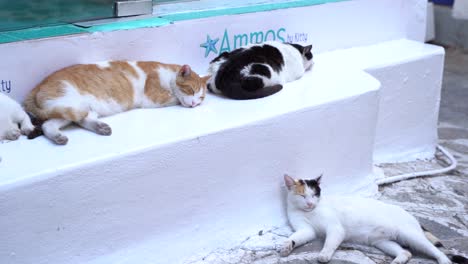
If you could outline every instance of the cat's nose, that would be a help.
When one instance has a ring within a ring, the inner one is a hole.
[[[192,100],[191,106],[194,107],[198,105],[198,103],[194,100]]]
[[[314,204],[310,202],[307,202],[307,206],[310,208],[312,208]]]

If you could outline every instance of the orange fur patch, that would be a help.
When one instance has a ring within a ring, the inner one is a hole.
[[[156,72],[156,70],[160,67],[161,63],[157,62],[156,62],[140,61],[142,62],[137,62],[137,66],[142,69],[145,73],[145,74],[149,75],[152,73]]]
[[[145,85],[145,94],[148,98],[154,102],[161,104],[164,104],[168,102],[173,97],[172,92],[161,87],[160,82],[159,75],[156,73],[152,73],[147,76],[147,79]]]
[[[305,191],[305,184],[298,181],[295,181],[295,193],[299,195],[304,195]]]

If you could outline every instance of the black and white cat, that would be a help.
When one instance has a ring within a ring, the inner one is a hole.
[[[429,241],[417,220],[401,207],[384,203],[373,199],[353,197],[325,196],[321,197],[320,177],[314,180],[296,180],[285,174],[284,180],[288,190],[287,201],[287,212],[290,224],[295,231],[280,248],[280,254],[285,257],[295,248],[319,237],[325,238],[325,243],[318,257],[319,262],[329,262],[336,250],[343,241],[348,241],[373,246],[394,257],[392,264],[403,264],[408,262],[413,255],[401,246],[406,246],[425,254],[437,260],[439,264],[449,264],[453,262]],[[468,263],[467,259],[459,255],[450,257],[455,263]]]
[[[0,92],[0,141],[5,140],[15,140],[19,138],[21,134],[27,135],[33,131],[34,127],[29,117],[19,104],[15,101],[4,94]]]
[[[246,47],[237,49],[229,53],[225,52],[220,55],[211,61],[208,72],[211,77],[208,83],[208,89],[212,92],[225,95],[230,98],[240,100],[262,98],[274,94],[282,89],[283,84],[296,80],[302,77],[306,71],[310,69],[313,64],[312,45],[307,46],[271,41],[263,43],[251,45]]]

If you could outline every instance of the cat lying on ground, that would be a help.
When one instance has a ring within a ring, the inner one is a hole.
[[[318,257],[319,262],[329,262],[335,252],[342,242],[346,241],[373,246],[394,258],[392,264],[403,264],[409,261],[412,255],[405,247],[416,250],[438,261],[439,264],[449,264],[453,261],[457,263],[468,263],[467,259],[461,256],[451,256],[452,261],[442,252],[430,242],[417,220],[402,208],[397,206],[388,204],[372,199],[356,197],[322,196],[320,186],[321,176],[314,180],[295,179],[285,174],[284,179],[288,191],[287,198],[287,212],[290,224],[295,231],[285,242],[280,251],[281,256],[287,256],[295,248],[319,237],[325,238],[325,243]]]

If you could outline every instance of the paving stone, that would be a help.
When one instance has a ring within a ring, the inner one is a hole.
[[[449,140],[458,139],[468,139],[468,130],[459,128],[441,128],[437,131],[439,131],[439,137],[442,139],[451,139]]]
[[[445,240],[442,240],[442,244],[448,249],[450,250],[451,249],[456,250],[454,251],[459,252],[467,254],[468,252],[468,237],[462,237],[458,238]]]
[[[281,263],[288,264],[317,264],[321,263],[315,260],[291,260],[293,261],[283,262]],[[344,260],[336,260],[332,259],[329,263],[330,264],[356,264],[356,262],[352,262]]]
[[[458,152],[464,154],[468,154],[468,146],[464,145],[460,143],[452,142],[446,142],[442,144],[445,147],[449,148],[450,150]]]
[[[463,237],[461,234],[437,222],[428,219],[422,218],[418,218],[418,220],[424,228],[425,228],[437,237],[442,240],[453,239]]]
[[[301,247],[296,248],[293,252],[293,254],[295,254],[307,252],[320,252],[323,246],[323,241],[314,241],[312,242],[307,244]]]

